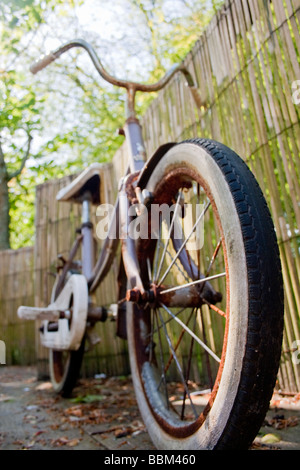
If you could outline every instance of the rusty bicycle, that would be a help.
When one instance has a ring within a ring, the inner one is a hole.
[[[35,74],[74,46],[83,48],[89,55],[100,76],[115,86],[125,88],[128,101],[123,133],[128,144],[129,163],[127,172],[120,181],[117,200],[112,212],[111,221],[97,261],[93,263],[93,226],[89,216],[91,203],[100,205],[101,165],[94,163],[58,193],[57,200],[82,203],[82,226],[62,270],[57,278],[48,308],[20,307],[18,313],[22,318],[43,320],[40,340],[49,350],[50,373],[54,389],[65,396],[71,393],[80,371],[86,335],[97,321],[104,321],[112,313],[110,308],[93,304],[93,294],[108,273],[115,258],[120,252],[119,294],[115,304],[119,337],[127,338],[133,384],[140,411],[150,436],[157,448],[180,450],[247,448],[256,436],[266,413],[276,379],[280,356],[283,325],[283,290],[279,253],[273,223],[263,194],[249,168],[237,154],[223,144],[208,139],[196,138],[177,143],[168,141],[151,156],[146,157],[141,126],[135,111],[136,92],[152,92],[160,90],[178,73],[182,73],[197,105],[201,102],[191,74],[182,64],[175,66],[156,84],[145,84],[118,79],[108,73],[91,45],[83,40],[74,40],[62,46],[33,65],[31,70]],[[75,264],[74,256],[82,248],[82,262]]]

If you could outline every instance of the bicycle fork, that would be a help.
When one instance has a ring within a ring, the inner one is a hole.
[[[139,187],[139,178],[142,170],[144,170],[146,157],[141,129],[138,120],[134,117],[130,117],[126,122],[124,132],[128,143],[128,147],[130,158],[130,174],[123,179],[119,193],[119,205],[121,228],[122,255],[128,284],[128,289],[126,295],[126,300],[141,304],[160,302],[169,307],[197,307],[203,303],[201,292],[204,286],[199,287],[192,282],[188,285],[174,292],[164,286],[158,287],[153,285],[146,291],[140,275],[139,268],[138,255],[136,249],[136,241],[130,237],[129,228],[134,216],[129,215],[130,204],[136,204],[142,211],[148,209],[145,207],[146,201],[151,201],[152,195],[145,190]],[[200,284],[205,276],[201,274],[188,256],[184,247],[186,243],[182,240],[177,240],[172,238],[174,248],[178,259],[192,279],[200,278],[197,282]],[[206,281],[205,286],[206,294],[213,304],[218,303],[221,299],[220,294],[215,291],[210,283]],[[169,148],[169,144],[166,149],[162,148],[154,155],[154,159],[159,155]]]

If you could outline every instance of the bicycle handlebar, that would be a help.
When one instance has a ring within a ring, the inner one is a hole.
[[[44,68],[56,59],[55,55],[52,53],[49,54],[43,57],[37,62],[33,64],[30,68],[30,71],[34,74],[38,73],[38,72]]]
[[[194,91],[193,96],[200,105],[200,96],[195,97],[196,88],[192,76],[186,68],[181,63],[174,66],[157,82],[153,84],[145,84],[127,81],[119,79],[109,74],[105,69],[92,46],[89,43],[82,39],[76,39],[61,46],[35,63],[30,67],[30,71],[34,74],[38,72],[47,66],[65,52],[74,47],[81,47],[87,51],[96,69],[102,78],[108,82],[114,85],[125,88],[128,90],[148,92],[153,92],[158,91],[166,85],[177,72],[183,73],[186,79],[188,86]]]

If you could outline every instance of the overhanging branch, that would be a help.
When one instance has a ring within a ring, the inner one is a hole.
[[[14,172],[9,174],[8,177],[8,181],[9,181],[13,178],[18,176],[22,171],[25,166],[25,164],[30,154],[30,152],[31,142],[33,138],[32,137],[29,133],[28,135],[27,148],[25,154],[22,159],[19,169]]]

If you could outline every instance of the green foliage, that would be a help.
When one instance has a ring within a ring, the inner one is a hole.
[[[1,46],[0,67],[0,133],[1,201],[2,207],[6,205],[5,198],[5,191],[9,193],[9,213],[10,225],[8,229],[5,210],[1,211],[0,229],[3,233],[9,229],[10,235],[10,245],[14,249],[34,242],[34,212],[35,186],[37,181],[43,182],[45,178],[44,174],[55,176],[58,172],[53,170],[50,166],[45,173],[41,164],[34,161],[34,157],[38,160],[41,156],[40,150],[33,152],[33,137],[43,133],[41,117],[45,111],[44,105],[45,98],[34,85],[29,75],[29,64],[34,59],[28,56],[28,51],[41,25],[45,24],[45,16],[58,5],[66,3],[59,0],[46,0],[42,2],[38,0],[3,0],[0,5],[0,42]],[[2,248],[9,247],[8,245],[0,243]]]
[[[74,37],[79,24],[75,15],[86,2],[79,0],[2,0],[0,4],[0,40],[1,46],[0,69],[0,142],[6,170],[6,183],[9,192],[10,210],[10,229],[11,247],[17,248],[34,242],[34,212],[35,186],[51,178],[56,178],[82,169],[93,161],[109,161],[124,140],[116,132],[123,123],[124,109],[124,92],[100,81],[83,52],[68,53],[39,76],[31,77],[27,69],[39,53],[46,52],[43,42],[53,30],[61,43]],[[115,19],[115,11],[123,11],[123,22],[116,18],[116,28],[111,28],[114,32],[107,40],[95,33],[82,31],[86,37],[105,58],[109,69],[117,64],[116,75],[125,78],[129,75],[132,79],[156,81],[175,62],[182,60],[199,36],[213,12],[213,8],[222,4],[221,0],[175,0],[117,0],[113,2],[102,0],[101,8],[111,9]],[[139,94],[138,111],[141,115],[153,97]],[[125,51],[125,67],[120,67],[120,54]],[[136,59],[134,66],[131,59]]]
[[[69,400],[73,403],[93,403],[101,401],[106,398],[104,395],[96,395],[91,394],[83,396],[78,396]]]
[[[173,64],[181,62],[192,48],[218,8],[223,4],[225,0],[116,0],[112,3],[108,0],[103,0],[103,5],[113,11],[117,10],[122,20],[118,27],[112,34],[111,40],[114,47],[124,51],[125,61],[127,56],[137,58],[134,71],[125,68],[125,72],[131,78],[134,74],[138,80],[154,82],[160,79]],[[156,95],[143,94],[139,98],[138,109],[141,115]]]

